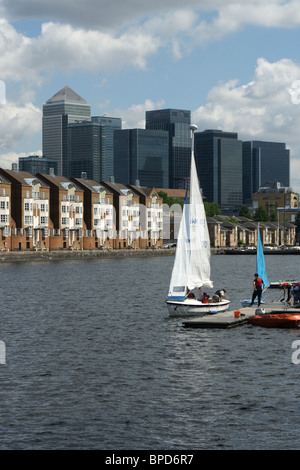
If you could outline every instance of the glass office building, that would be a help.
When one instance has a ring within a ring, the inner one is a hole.
[[[162,110],[146,111],[146,129],[167,131],[169,136],[169,180],[168,185],[163,187],[176,188],[178,189],[188,187],[190,169],[191,147],[191,132],[189,128],[191,121],[191,111],[175,109],[164,109]]]
[[[245,141],[243,144],[243,204],[252,204],[252,194],[258,191],[259,187],[263,186],[267,183],[272,183],[275,181],[281,182],[282,186],[289,187],[290,183],[290,151],[286,148],[286,144],[282,143],[259,141]]]
[[[43,106],[43,127],[42,136],[43,142],[42,146],[43,150],[43,156],[57,161],[57,169],[58,175],[68,176],[68,124],[73,123],[87,121],[91,121],[91,114],[90,107],[85,100],[72,90],[66,86],[46,102]]]
[[[223,213],[231,214],[239,210],[242,204],[242,141],[238,140],[238,133],[225,132],[218,130],[206,130],[202,132],[195,132],[195,159],[202,191],[204,197],[207,202],[214,202],[218,203]]]
[[[114,135],[114,173],[115,181],[124,185],[131,184],[135,185],[138,180],[141,186],[167,188],[168,186],[168,162],[169,148],[168,144],[169,136],[168,132],[164,131],[144,129],[127,129],[125,130],[115,130]]]
[[[49,174],[52,169],[56,175],[57,173],[57,161],[36,155],[32,155],[27,157],[19,157],[18,163],[18,167],[20,171],[25,171],[30,173],[35,176],[37,173]]]
[[[66,177],[82,178],[82,173],[86,173],[87,180],[88,179],[94,180],[99,182],[104,179],[105,171],[105,135],[104,137],[105,128],[99,123],[91,121],[92,122],[74,123],[68,125],[68,147],[67,164],[65,165]]]
[[[104,116],[92,116],[92,122],[100,124],[102,128],[102,143],[104,153],[103,158],[105,158],[105,167],[103,176],[102,180],[106,181],[110,181],[111,177],[114,176],[114,131],[118,129],[119,131],[122,127],[122,122],[121,118],[116,118]]]

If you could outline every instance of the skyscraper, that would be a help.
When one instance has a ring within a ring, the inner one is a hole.
[[[51,168],[57,175],[57,161],[36,155],[32,155],[27,157],[19,157],[19,163],[18,167],[20,171],[25,171],[30,173],[35,176],[37,173],[42,173],[49,174]]]
[[[90,121],[90,122],[73,123],[68,125],[68,145],[67,162],[65,165],[65,176],[69,178],[71,177],[78,178],[82,178],[82,173],[86,173],[87,179],[92,179],[99,182],[104,179],[105,171],[105,154],[103,134],[104,128],[97,122]]]
[[[277,181],[286,187],[290,186],[290,151],[286,148],[286,144],[282,143],[259,141],[245,141],[243,144],[243,202],[246,204],[252,204],[252,194],[257,192],[260,186]]]
[[[102,134],[102,159],[105,159],[104,172],[101,178],[105,181],[110,181],[110,179],[114,174],[114,131],[118,129],[119,131],[122,127],[122,122],[121,118],[117,118],[105,116],[92,116],[92,122],[100,124],[102,129],[101,136]]]
[[[200,185],[207,202],[217,202],[223,212],[233,213],[241,207],[242,203],[242,141],[238,140],[238,133],[224,132],[220,130],[204,130],[206,131],[194,133],[195,141],[195,158],[200,180]]]
[[[146,129],[159,130],[163,130],[169,132],[169,188],[185,188],[188,184],[190,166],[191,148],[191,132],[189,128],[191,121],[191,111],[175,109],[162,109],[164,110],[146,111]]]
[[[114,135],[114,175],[116,181],[125,185],[130,184],[135,186],[137,179],[141,186],[158,187],[168,187],[168,160],[169,156],[168,137],[168,132],[159,130],[143,129],[128,129],[124,130],[115,130]]]
[[[78,122],[91,121],[91,114],[90,107],[85,100],[67,86],[65,86],[44,104],[43,109],[43,156],[57,161],[58,166],[57,170],[59,175],[67,175],[68,171],[68,165],[67,161],[68,155],[68,131],[67,133],[68,124]]]

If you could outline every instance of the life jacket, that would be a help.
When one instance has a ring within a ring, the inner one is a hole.
[[[262,287],[263,283],[263,280],[262,279],[258,277],[255,281],[256,287]]]
[[[210,296],[205,296],[202,301],[202,303],[208,303],[209,297]]]
[[[191,299],[195,299],[195,295],[193,293],[189,293],[187,297],[187,298]]]

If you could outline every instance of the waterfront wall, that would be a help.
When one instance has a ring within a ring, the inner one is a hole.
[[[0,255],[0,263],[11,262],[21,262],[44,261],[55,261],[93,259],[111,259],[134,258],[166,256],[174,256],[175,252],[175,249],[124,249],[120,250],[92,250],[84,251],[86,250],[70,251],[37,251],[39,252],[27,251],[1,252]]]

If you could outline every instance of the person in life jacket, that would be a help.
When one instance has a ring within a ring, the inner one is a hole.
[[[283,282],[285,283],[281,283],[280,287],[282,288],[284,292],[283,295],[283,299],[282,297],[281,302],[284,302],[285,300],[285,296],[287,292],[287,298],[286,300],[290,305],[291,301],[291,292],[292,284],[289,282]]]
[[[293,293],[294,301],[294,305],[296,305],[300,304],[300,283],[295,283],[297,284],[293,284]]]
[[[259,277],[258,273],[255,273],[254,278],[253,284],[254,292],[253,290],[252,300],[250,306],[252,306],[256,297],[258,298],[258,308],[260,305],[261,301],[261,297],[264,287],[265,289],[265,284],[263,280]]]

